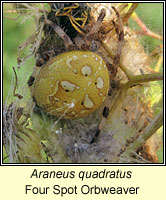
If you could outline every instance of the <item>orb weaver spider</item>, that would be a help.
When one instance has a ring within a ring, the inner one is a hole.
[[[124,38],[123,26],[121,18],[115,7],[111,7],[115,14],[117,21],[113,20],[106,24],[104,23],[105,9],[102,9],[96,21],[93,18],[90,23],[88,19],[88,12],[86,10],[81,12],[81,16],[77,17],[73,16],[76,10],[80,7],[81,3],[73,3],[72,5],[64,6],[61,10],[56,9],[55,16],[60,18],[67,17],[77,33],[75,37],[71,38],[58,24],[53,22],[47,18],[45,19],[45,23],[50,26],[63,41],[65,46],[63,50],[54,50],[53,55],[44,54],[41,61],[37,60],[34,70],[28,81],[32,97],[36,105],[44,110],[48,114],[71,119],[83,117],[93,112],[97,109],[104,103],[101,121],[96,132],[89,143],[93,144],[96,140],[104,126],[109,114],[109,98],[116,87],[116,83],[115,79]],[[107,56],[103,54],[100,50],[103,40],[111,30],[115,30],[118,37],[117,53],[114,57],[112,64],[107,60]],[[111,24],[113,28],[109,28]]]

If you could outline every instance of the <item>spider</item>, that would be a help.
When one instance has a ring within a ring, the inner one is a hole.
[[[59,10],[54,4],[53,6],[55,11],[55,17],[60,17],[59,20],[67,16],[69,20],[76,33],[74,37],[67,34],[68,31],[63,30],[57,23],[53,22],[47,18],[45,22],[63,41],[65,46],[62,51],[55,49],[53,55],[44,54],[42,57],[42,61],[37,61],[33,72],[28,81],[32,97],[36,105],[46,112],[47,114],[54,115],[61,118],[67,118],[71,119],[85,117],[99,108],[104,101],[104,106],[102,114],[102,118],[97,130],[90,142],[92,144],[95,142],[104,126],[109,114],[109,98],[116,86],[115,78],[121,53],[124,37],[122,21],[118,12],[115,7],[112,7],[118,20],[113,20],[107,24],[104,23],[105,14],[105,9],[102,9],[96,21],[93,19],[88,20],[89,9],[81,12],[81,16],[77,17],[78,9],[82,7],[82,3],[75,3],[65,6],[61,6]],[[111,30],[115,30],[118,37],[117,53],[114,57],[112,65],[108,60],[107,57],[99,50],[103,40]],[[111,23],[113,28],[109,28]]]

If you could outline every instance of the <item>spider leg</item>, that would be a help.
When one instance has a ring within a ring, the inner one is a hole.
[[[100,14],[99,14],[98,18],[96,22],[90,31],[86,36],[86,39],[85,39],[87,42],[87,44],[89,47],[92,41],[93,39],[94,41],[95,34],[96,36],[98,32],[102,22],[103,21],[105,16],[106,16],[106,12],[105,9],[102,9]]]
[[[111,106],[112,101],[110,101],[110,98],[113,94],[114,96],[115,102],[116,100],[116,96],[114,90],[117,89],[117,85],[116,81],[112,80],[110,83],[110,88],[108,92],[108,95],[104,103],[104,108],[102,113],[102,117],[97,130],[94,136],[90,142],[92,145],[95,141],[96,143],[97,138],[102,130],[104,128],[109,115],[110,115],[110,113],[112,110],[112,104]]]
[[[55,24],[51,21],[47,19],[45,19],[45,23],[51,26],[54,30],[59,36],[61,38],[62,38],[67,49],[70,49],[74,47],[74,45],[72,41],[69,37],[59,26]]]
[[[110,103],[109,98],[107,98],[105,102],[105,104],[102,115],[102,118],[99,125],[97,130],[94,136],[90,142],[92,145],[95,141],[96,143],[97,138],[99,135],[101,131],[105,125],[109,114],[109,101]]]
[[[18,97],[20,99],[24,98],[23,97],[23,96],[17,93],[16,92],[16,88],[18,88],[17,80],[17,76],[14,66],[13,69],[15,77],[15,83],[13,91],[13,96]]]
[[[36,65],[34,68],[32,75],[29,77],[28,82],[27,82],[30,89],[30,91],[33,98],[33,86],[35,79],[37,75],[40,70],[40,68],[41,66]]]
[[[109,67],[108,69],[111,73],[112,76],[110,77],[114,78],[116,75],[117,70],[119,61],[120,60],[120,56],[122,51],[122,47],[124,39],[124,37],[123,24],[120,16],[118,12],[115,7],[112,6],[112,7],[116,14],[119,22],[119,24],[116,24],[113,20],[113,23],[116,33],[118,37],[118,40],[117,51],[116,55],[113,60],[113,65],[110,69]],[[113,89],[115,89],[115,84],[114,80],[112,80],[110,84],[110,90],[109,90],[107,99],[106,99],[102,115],[102,118],[99,125],[97,130],[95,134],[90,143],[93,144],[96,140],[104,126],[105,126],[107,119],[109,115],[110,110],[109,108],[110,104],[110,100],[109,96],[113,95],[112,94]]]
[[[115,58],[114,56],[113,64],[116,69],[117,69],[118,66],[117,66],[119,62],[121,53],[122,52],[122,48],[124,40],[124,36],[123,25],[122,20],[118,12],[115,7],[112,6],[112,7],[116,14],[119,22],[119,24],[117,24],[113,21],[112,21],[115,28],[116,33],[118,38],[117,48],[117,52]]]
[[[49,55],[46,54],[42,55],[42,57],[38,60],[36,62],[36,66],[34,68],[33,72],[28,81],[29,82],[27,82],[29,87],[31,87],[33,85],[35,78],[37,75],[40,69],[41,66],[42,68],[42,66],[45,62],[49,60]]]

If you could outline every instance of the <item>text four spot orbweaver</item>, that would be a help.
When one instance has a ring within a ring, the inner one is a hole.
[[[109,101],[106,97],[112,93],[111,82],[114,78],[116,74],[117,67],[120,57],[123,39],[124,38],[122,22],[120,17],[116,9],[112,7],[117,17],[116,22],[112,20],[108,25],[108,28],[103,22],[105,15],[105,11],[103,8],[96,21],[92,18],[93,23],[87,22],[86,10],[84,13],[84,18],[74,18],[72,15],[74,9],[78,9],[79,4],[75,4],[63,9],[63,12],[59,11],[55,12],[55,16],[59,16],[61,17],[65,16],[69,17],[71,24],[78,33],[76,37],[71,39],[62,28],[48,19],[45,19],[46,24],[49,24],[53,29],[63,40],[65,47],[65,51],[59,53],[55,52],[53,57],[49,58],[46,56],[48,61],[42,64],[38,61],[33,73],[28,82],[31,92],[31,94],[37,106],[44,110],[47,114],[70,119],[85,117],[101,106],[104,101],[105,101],[103,113],[103,117],[99,126],[90,143],[94,143],[104,125],[109,113]],[[113,64],[110,64],[105,56],[99,50],[103,40],[108,34],[110,25],[114,28],[118,36],[118,47],[117,54],[114,59]],[[79,20],[83,20],[83,24],[81,27],[78,23]]]

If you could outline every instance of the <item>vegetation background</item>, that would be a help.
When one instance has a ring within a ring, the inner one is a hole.
[[[13,8],[11,3],[3,3],[3,11],[4,15],[3,20],[3,103],[4,103],[8,95],[13,75],[14,75],[12,67],[17,65],[18,50],[18,46],[24,42],[34,31],[35,27],[33,18],[28,19],[23,23],[21,23],[22,19],[20,18],[14,20],[18,15],[17,13],[13,13],[14,8]],[[139,17],[146,25],[150,30],[161,35],[163,31],[163,3],[140,3],[136,10],[136,13]],[[141,41],[147,52],[149,53],[157,46],[162,43],[161,41],[148,36],[141,36]],[[140,30],[140,28],[131,18],[128,24],[136,29]],[[28,66],[28,70],[33,70],[34,61],[33,59],[26,64]],[[162,162],[163,152],[162,154],[162,147],[158,152],[159,162]],[[28,81],[29,76],[22,77],[24,81]],[[24,76],[26,73],[27,67],[23,66],[22,67],[23,72],[25,69]],[[164,69],[160,68],[161,72]],[[11,100],[10,97],[8,104]],[[8,19],[12,17],[13,19]]]

